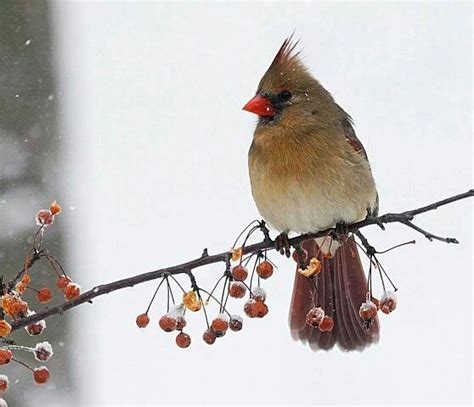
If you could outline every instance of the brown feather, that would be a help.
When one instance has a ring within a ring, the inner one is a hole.
[[[326,350],[331,349],[336,343],[342,350],[362,350],[366,347],[378,341],[379,333],[378,319],[374,321],[368,331],[364,325],[358,314],[359,307],[365,301],[367,284],[356,246],[353,238],[349,238],[344,244],[337,249],[336,254],[333,259],[325,259],[315,241],[304,242],[303,246],[308,252],[309,258],[316,257],[322,262],[322,270],[314,280],[314,286],[309,279],[296,272],[296,274],[289,319],[291,332],[294,339],[309,343],[310,347],[315,350],[321,349]],[[323,333],[306,325],[305,318],[308,311],[315,306],[322,306],[326,313],[334,319],[335,325],[332,331]]]

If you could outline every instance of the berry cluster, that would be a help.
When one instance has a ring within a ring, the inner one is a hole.
[[[47,367],[41,366],[33,368],[24,362],[18,359],[16,353],[27,352],[33,353],[36,360],[45,363],[54,354],[51,345],[47,342],[38,343],[34,348],[19,345],[9,337],[12,331],[12,322],[18,322],[36,313],[25,299],[30,291],[34,293],[35,299],[39,304],[47,304],[53,300],[53,291],[50,287],[35,288],[32,284],[31,268],[39,259],[45,259],[49,267],[58,276],[56,285],[66,300],[71,300],[80,295],[80,287],[67,276],[58,260],[42,247],[43,235],[47,226],[53,224],[55,217],[61,213],[61,207],[57,202],[53,202],[48,209],[41,209],[35,216],[36,223],[39,227],[33,239],[33,245],[26,257],[23,269],[11,280],[1,285],[0,298],[0,366],[8,365],[12,361],[22,365],[31,371],[35,383],[44,384],[48,381],[50,374]],[[43,319],[25,326],[27,333],[32,336],[41,335],[47,326]],[[2,398],[9,386],[9,381],[7,376],[2,374],[0,378],[0,406],[7,406],[6,401]]]
[[[397,301],[395,293],[391,291],[384,291],[380,301],[375,298],[370,296],[370,293],[367,293],[367,297],[366,301],[360,306],[359,313],[360,318],[369,326],[375,318],[379,310],[385,314],[389,314],[396,309]]]
[[[173,275],[165,275],[158,285],[146,311],[136,317],[136,325],[140,328],[145,328],[150,322],[149,311],[159,289],[166,282],[168,289],[168,301],[167,312],[159,318],[158,325],[164,332],[173,332],[177,330],[176,343],[179,348],[188,348],[192,342],[189,334],[184,332],[187,322],[185,318],[186,311],[194,312],[203,311],[206,321],[206,328],[202,336],[203,341],[210,345],[214,344],[218,338],[222,338],[229,330],[236,332],[243,328],[243,317],[230,313],[227,306],[229,297],[235,299],[242,299],[248,295],[248,300],[244,303],[243,310],[249,318],[263,318],[268,312],[265,290],[261,286],[261,282],[272,276],[274,271],[274,266],[268,258],[266,252],[257,252],[243,259],[244,246],[241,246],[232,250],[224,273],[210,292],[198,286],[192,273],[188,272],[191,282],[191,290],[186,292]],[[218,304],[219,312],[213,320],[209,320],[207,308],[211,300]],[[175,284],[182,290],[182,301],[176,304],[171,288],[171,283]],[[214,294],[222,282],[220,301]],[[244,244],[248,238],[259,227],[253,227],[246,238]],[[247,267],[252,260],[254,260],[251,274]],[[253,288],[254,280],[257,280],[257,286]],[[231,261],[238,263],[232,268]],[[174,304],[170,307],[170,300]]]

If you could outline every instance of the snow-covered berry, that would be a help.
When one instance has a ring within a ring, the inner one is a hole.
[[[323,319],[325,315],[325,314],[324,310],[320,307],[314,307],[310,309],[306,315],[306,324],[311,327],[316,328],[319,326]]]
[[[34,352],[36,360],[45,362],[50,359],[50,358],[53,354],[53,350],[51,345],[49,342],[45,341],[37,344],[36,345],[34,349]]]

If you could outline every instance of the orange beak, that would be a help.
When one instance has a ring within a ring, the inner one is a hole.
[[[276,110],[270,100],[265,97],[260,95],[256,95],[250,100],[247,103],[242,109],[260,116],[273,116],[276,114]]]

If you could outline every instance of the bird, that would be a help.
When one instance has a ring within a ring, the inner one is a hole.
[[[259,212],[267,224],[279,232],[284,242],[290,233],[312,233],[342,226],[348,232],[347,225],[377,215],[379,198],[366,151],[354,132],[352,117],[338,105],[332,96],[310,72],[302,61],[301,52],[295,51],[299,41],[293,41],[293,35],[286,38],[259,83],[256,93],[242,109],[255,114],[258,118],[248,156],[248,164],[252,195]],[[354,237],[348,234],[343,239],[333,235],[303,242],[302,247],[307,253],[307,260],[315,258],[320,261],[321,271],[315,276],[309,278],[296,271],[289,316],[289,323],[292,337],[309,345],[312,350],[328,350],[337,345],[342,351],[361,350],[379,341],[379,323],[376,317],[368,323],[359,316],[359,308],[368,298],[367,282]],[[324,332],[306,323],[307,312],[318,305],[334,323],[332,330]]]

